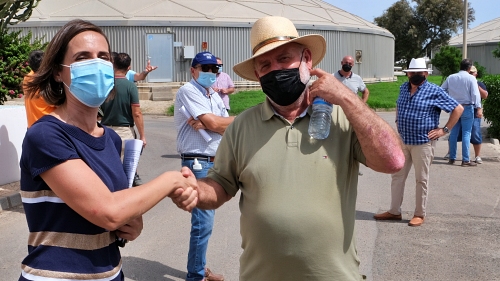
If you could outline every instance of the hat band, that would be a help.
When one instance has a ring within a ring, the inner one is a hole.
[[[273,37],[265,40],[256,45],[253,49],[253,54],[255,54],[259,49],[268,44],[280,41],[289,41],[294,39],[298,37],[288,36],[276,36],[278,37]]]

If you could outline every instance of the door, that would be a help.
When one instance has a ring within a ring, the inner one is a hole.
[[[147,82],[172,82],[173,80],[174,55],[173,54],[173,34],[146,34],[146,43],[147,55],[150,60],[151,66],[159,66],[156,70],[149,73],[147,77]]]

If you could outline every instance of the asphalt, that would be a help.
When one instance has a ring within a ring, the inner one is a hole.
[[[4,185],[0,185],[0,211],[6,210],[18,206],[22,204],[21,197],[19,192],[20,188],[20,181]],[[487,161],[500,162],[500,145],[498,139],[486,138],[486,132],[488,125],[483,119],[482,125],[483,137],[483,142],[481,154],[483,161]],[[440,156],[444,156],[447,152],[447,146],[444,141],[439,141],[435,151],[435,157],[439,158]],[[391,125],[395,112],[379,112],[378,114],[388,122]],[[446,119],[448,115],[444,112],[441,116],[441,120]],[[473,156],[473,150],[471,144],[471,159]],[[457,155],[460,155],[460,144],[459,149]],[[467,174],[463,174],[464,177],[467,177]],[[482,167],[480,164],[478,168]],[[446,140],[446,136],[445,138],[442,140]]]

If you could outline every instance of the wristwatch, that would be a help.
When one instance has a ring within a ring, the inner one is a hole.
[[[442,128],[445,133],[449,133],[449,131],[448,126],[447,128],[446,126]]]

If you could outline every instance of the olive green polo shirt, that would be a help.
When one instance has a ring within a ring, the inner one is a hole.
[[[241,215],[240,224],[243,253],[240,259],[240,280],[274,281],[279,280],[362,280],[358,269],[359,263],[355,247],[354,227],[359,163],[366,162],[357,138],[342,109],[334,105],[330,135],[326,140],[312,140],[308,134],[309,113],[292,123],[274,114],[268,100],[241,113],[227,129],[219,146],[213,168],[207,176],[221,184],[227,193],[233,196],[241,189],[240,206]]]

